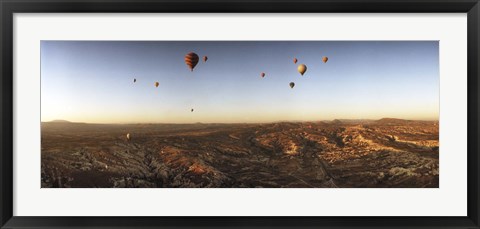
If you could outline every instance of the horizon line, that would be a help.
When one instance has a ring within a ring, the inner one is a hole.
[[[341,120],[348,121],[377,121],[385,119],[399,120],[406,121],[439,121],[439,119],[409,119],[395,118],[385,117],[379,119],[357,118],[350,118],[352,119],[346,118],[331,119],[315,120],[282,120],[267,122],[182,122],[124,122],[106,123],[94,122],[81,122],[58,119],[47,121],[41,121],[41,123],[70,123],[75,124],[73,123],[82,124],[119,124],[123,125],[142,124],[175,124],[179,125],[186,124],[260,124],[283,123],[295,123],[322,122],[331,122],[336,120],[343,121]]]

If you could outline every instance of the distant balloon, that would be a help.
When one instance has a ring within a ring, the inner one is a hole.
[[[192,112],[195,110],[192,108],[191,111]]]
[[[197,64],[199,60],[199,58],[197,54],[193,52],[189,52],[191,53],[186,54],[185,59],[184,57],[185,62],[190,69],[192,71]]]
[[[127,133],[126,137],[129,142],[131,138],[130,139],[130,135],[131,134]]]
[[[208,58],[207,56],[203,56],[203,61],[206,62],[207,62]]]
[[[295,84],[294,82],[290,82],[289,86],[292,88],[296,85]]]
[[[327,63],[328,59],[328,57],[324,56],[323,55],[322,61],[325,63]]]
[[[136,78],[135,77],[133,82],[135,83],[136,82]]]
[[[303,76],[304,74],[307,70],[307,66],[304,64],[300,64],[297,69],[299,73]]]
[[[159,86],[159,82],[155,82],[154,86],[155,84],[155,87],[157,87]]]
[[[264,76],[265,78],[265,73],[263,71],[261,74],[262,79]]]
[[[297,59],[296,57],[295,59],[294,57],[293,62],[296,64],[298,60]]]

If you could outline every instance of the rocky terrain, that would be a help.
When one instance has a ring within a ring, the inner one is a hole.
[[[414,121],[395,119],[375,120],[337,120],[326,122],[285,122],[262,124],[129,124],[120,125],[55,122],[42,123],[41,156],[41,188],[107,187],[122,188],[193,188],[199,187],[246,188],[271,188],[275,187],[294,188],[384,188],[392,187],[429,188],[439,187],[439,130],[437,121]],[[125,137],[130,132],[130,141]]]

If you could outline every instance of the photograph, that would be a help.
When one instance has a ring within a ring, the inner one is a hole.
[[[40,40],[40,115],[41,134],[41,188],[439,188],[439,151],[440,91],[439,40],[376,41],[312,40],[158,40],[139,41],[135,40]]]

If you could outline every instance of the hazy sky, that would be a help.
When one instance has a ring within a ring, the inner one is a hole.
[[[144,123],[243,122],[308,121],[338,119],[379,119],[385,117],[412,119],[437,120],[439,112],[439,46],[437,41],[345,41],[341,42],[321,41],[231,41],[227,42],[215,41],[208,42],[174,41],[41,41],[41,81],[42,121],[61,119],[78,122],[105,123]],[[208,62],[200,61],[192,73],[184,63],[184,56],[191,50],[201,56],[208,55]],[[303,77],[297,71],[297,64],[307,64],[308,69]],[[322,56],[328,56],[329,60],[326,64],[322,62]],[[288,86],[291,81],[296,83],[293,89]],[[266,73],[265,79],[260,77],[261,71]],[[157,89],[153,84],[157,81],[161,84]],[[294,56],[298,59],[298,63],[293,63]]]

